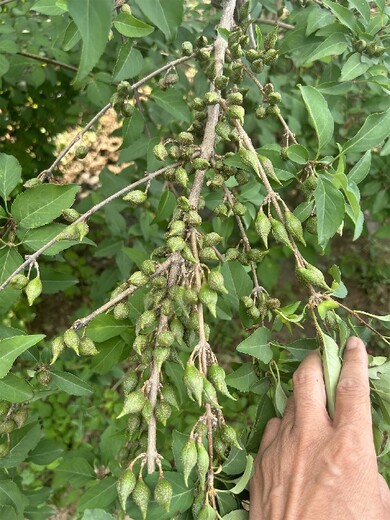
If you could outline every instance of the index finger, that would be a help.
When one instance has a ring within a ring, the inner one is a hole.
[[[344,361],[336,391],[336,399],[334,423],[336,427],[348,424],[357,424],[372,435],[371,430],[372,419],[371,417],[370,394],[368,372],[368,359],[366,349],[364,344],[358,337],[350,337],[345,348]]]

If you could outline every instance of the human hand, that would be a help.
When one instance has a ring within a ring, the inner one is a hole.
[[[293,376],[294,391],[288,402],[284,417],[271,419],[266,427],[255,463],[255,470],[250,486],[250,520],[390,520],[390,491],[385,481],[378,471],[373,439],[366,350],[362,340],[352,336],[348,341],[344,356],[344,362],[337,388],[335,418],[331,420],[326,409],[326,396],[321,361],[317,352],[311,353],[301,364]]]

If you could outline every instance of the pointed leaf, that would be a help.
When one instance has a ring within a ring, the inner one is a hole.
[[[146,17],[163,32],[167,40],[172,40],[176,33],[182,21],[183,15],[183,7],[184,3],[183,0],[135,0],[138,6]]]
[[[336,232],[343,220],[345,211],[345,206],[344,199],[340,191],[326,178],[320,177],[318,181],[318,184],[314,192],[316,206],[317,218],[318,242],[321,246],[325,247],[328,241]]]
[[[316,132],[318,140],[318,153],[332,140],[334,129],[334,121],[325,99],[321,93],[313,87],[309,86],[299,86],[307,110]]]
[[[390,134],[390,108],[384,112],[371,114],[367,118],[362,126],[355,135],[343,145],[342,151],[343,153],[352,152],[364,152],[380,145]]]
[[[0,340],[0,379],[4,377],[8,373],[17,357],[31,347],[46,337],[43,335],[29,335],[31,336],[23,335],[24,336],[19,335]]]
[[[68,372],[58,371],[52,371],[51,374],[53,380],[58,387],[65,392],[72,395],[83,396],[87,396],[93,394],[93,388],[75,375]]]
[[[120,13],[114,21],[114,26],[120,34],[130,38],[141,38],[147,36],[153,32],[154,28],[148,24],[136,18],[128,13]]]
[[[339,355],[339,347],[331,337],[321,332],[322,340],[322,358],[327,399],[327,406],[330,417],[333,418],[335,410],[336,389],[341,370],[341,361]]]
[[[271,348],[269,346],[270,331],[264,327],[260,327],[252,334],[238,345],[236,349],[239,352],[247,354],[260,360],[267,365],[271,361],[273,356]]]
[[[20,164],[16,158],[10,155],[4,153],[0,153],[0,195],[5,201],[7,197],[17,185],[20,181],[21,177],[21,168]]]

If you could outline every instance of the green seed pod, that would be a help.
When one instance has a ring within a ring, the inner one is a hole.
[[[185,188],[187,187],[188,181],[188,174],[187,172],[184,168],[180,167],[175,169],[175,178],[176,182]]]
[[[0,435],[3,434],[8,434],[15,430],[16,426],[15,422],[11,419],[6,419],[5,421],[1,422],[0,423]]]
[[[78,240],[79,238],[79,233],[77,229],[77,225],[75,224],[73,225],[68,226],[59,233],[56,240],[58,241],[63,240]]]
[[[226,460],[226,456],[225,455],[227,448],[227,446],[222,440],[219,436],[215,436],[213,440],[213,444],[215,452],[216,452],[221,459]]]
[[[231,45],[229,50],[230,50],[231,57],[234,59],[238,59],[242,56],[243,52],[241,45],[238,42]]]
[[[93,356],[98,354],[99,352],[96,348],[95,343],[89,338],[85,336],[85,337],[81,338],[79,346],[79,351],[80,355],[89,356]]]
[[[262,105],[260,105],[256,110],[255,114],[257,119],[263,119],[265,118],[267,114],[266,107],[265,107]]]
[[[213,520],[217,519],[216,512],[210,504],[208,504],[201,508],[198,517],[197,515],[197,520]]]
[[[163,79],[164,83],[164,85],[167,87],[174,85],[179,81],[179,77],[176,73],[172,72],[167,74],[166,75]]]
[[[200,157],[198,157],[193,160],[191,164],[194,169],[197,170],[205,170],[210,167],[210,164],[208,160]]]
[[[201,406],[204,380],[202,375],[193,363],[188,363],[186,367],[184,373],[183,380],[190,398],[198,403],[199,406]]]
[[[232,261],[237,260],[239,256],[239,252],[238,249],[234,248],[229,248],[226,250],[225,257],[226,261]]]
[[[129,118],[134,114],[135,108],[133,104],[129,102],[124,102],[120,108],[120,111],[123,117],[128,118]]]
[[[164,400],[165,401],[171,406],[179,410],[179,406],[174,389],[172,385],[168,383],[164,383],[162,390],[162,396]]]
[[[211,105],[216,105],[220,100],[220,96],[218,92],[214,91],[210,92],[207,92],[204,96],[204,104],[208,106]]]
[[[13,413],[12,418],[15,423],[17,428],[21,428],[25,423],[27,419],[28,415],[28,411],[26,407],[22,408],[21,408]]]
[[[163,331],[157,334],[156,338],[157,344],[158,346],[163,347],[171,347],[173,344],[175,339],[173,334],[172,332],[167,330],[168,331]]]
[[[208,367],[207,376],[208,379],[219,392],[228,397],[234,400],[236,400],[230,393],[227,387],[225,380],[225,373],[224,369],[217,364],[213,364]]]
[[[287,230],[292,236],[294,238],[299,241],[303,244],[306,245],[306,243],[303,236],[303,230],[302,225],[300,221],[292,212],[286,210],[285,215],[285,221]]]
[[[232,105],[228,107],[227,111],[227,115],[229,119],[234,120],[238,120],[242,125],[244,122],[245,111],[243,107],[238,105]]]
[[[119,302],[121,303],[116,304],[113,311],[113,315],[116,320],[123,320],[129,317],[129,309],[127,304],[123,302]]]
[[[163,426],[166,426],[167,421],[169,418],[172,412],[171,407],[167,402],[163,401],[159,401],[156,406],[155,413],[157,421],[161,422]]]
[[[79,351],[80,339],[77,333],[71,328],[67,330],[66,330],[63,336],[63,340],[66,346],[67,347],[75,351],[77,355],[79,355]]]
[[[221,121],[217,123],[215,131],[218,136],[225,140],[230,141],[229,135],[231,131],[231,128],[229,124],[223,121]]]
[[[317,216],[311,216],[306,220],[305,225],[305,227],[306,231],[312,234],[317,234]]]
[[[41,184],[42,184],[42,181],[40,179],[36,178],[32,178],[32,179],[27,180],[23,185],[24,188],[29,189]]]
[[[214,190],[218,189],[224,185],[225,179],[223,175],[219,174],[215,174],[207,183],[207,184],[210,188]]]
[[[49,385],[52,379],[51,373],[50,372],[46,370],[41,370],[43,371],[38,372],[36,376],[37,380],[39,384],[45,387]]]
[[[126,395],[123,408],[119,415],[117,417],[118,419],[128,414],[135,414],[141,412],[145,404],[146,400],[144,395],[141,390],[136,390]]]
[[[255,49],[250,49],[245,52],[245,56],[247,60],[251,63],[253,62],[261,56],[259,53],[259,51]]]
[[[183,131],[178,134],[177,140],[179,144],[185,146],[193,144],[194,140],[194,139],[193,135],[189,132],[187,132]]]
[[[195,440],[191,437],[184,446],[181,452],[181,460],[183,465],[184,481],[186,486],[188,487],[188,479],[190,474],[192,470],[195,466],[197,462],[197,450]]]
[[[210,59],[211,55],[211,51],[208,49],[204,47],[199,49],[198,50],[196,54],[197,59],[202,62],[208,62]]]
[[[167,287],[167,280],[165,276],[156,276],[158,277],[154,277],[151,281],[151,284],[154,289],[163,289]]]
[[[199,299],[203,305],[205,305],[209,310],[214,317],[216,317],[216,305],[218,297],[217,293],[215,290],[211,289],[209,285],[207,284],[203,284],[199,292]]]
[[[270,220],[272,229],[272,233],[276,241],[281,243],[292,249],[292,247],[286,229],[282,223],[271,217]]]
[[[199,227],[202,223],[202,219],[198,212],[194,210],[190,210],[188,213],[187,217],[187,221],[189,225],[195,227]]]
[[[207,246],[214,246],[220,243],[223,239],[219,234],[215,232],[213,232],[206,234],[203,238],[204,244]]]
[[[141,420],[139,416],[140,415],[135,414],[130,416],[128,420],[127,427],[129,435],[130,436],[135,432],[139,432],[141,424]]]
[[[267,114],[273,115],[278,117],[279,116],[281,112],[279,107],[276,105],[268,105],[268,106],[266,109]]]
[[[0,401],[0,418],[2,418],[6,416],[10,408],[10,403],[6,402],[8,401]]]
[[[281,94],[278,92],[273,92],[269,94],[268,98],[268,102],[272,105],[276,105],[281,102],[282,98]]]
[[[147,284],[149,280],[148,276],[147,276],[141,271],[137,271],[132,274],[128,280],[129,283],[137,287],[141,287]]]
[[[123,200],[130,203],[131,206],[136,207],[144,203],[147,199],[147,195],[144,191],[140,190],[133,190],[126,194],[122,199]]]
[[[126,4],[126,3],[122,5],[120,9],[121,11],[121,12],[125,13],[130,14],[132,13],[131,8],[128,4]],[[126,82],[120,82],[123,83],[128,83]]]
[[[314,285],[322,289],[326,290],[330,290],[330,287],[326,283],[323,273],[319,270],[313,266],[310,266],[310,268],[306,268],[300,267],[296,269],[296,273],[298,278],[304,282],[309,285]]]
[[[200,486],[199,485],[200,489],[195,488],[195,495],[194,502],[193,502],[191,510],[194,520],[198,520],[199,514],[203,506],[204,502],[204,491],[201,491],[202,487]]]
[[[181,220],[177,220],[172,222],[171,221],[169,233],[168,231],[167,236],[168,237],[183,236],[184,232],[185,232],[186,226],[185,222]]]
[[[191,109],[198,111],[202,111],[205,105],[204,102],[204,100],[198,97],[194,98],[191,104]]]
[[[9,445],[5,443],[1,443],[0,446],[0,458],[4,458],[5,457],[9,454],[10,450],[10,446]]]
[[[269,298],[266,303],[267,307],[273,310],[279,308],[281,304],[280,300],[276,298]]]
[[[87,156],[89,151],[88,147],[87,147],[83,145],[79,145],[75,150],[75,156],[79,159],[83,159]]]
[[[135,504],[137,505],[141,512],[143,520],[146,520],[149,502],[151,497],[151,493],[149,488],[143,480],[142,478],[139,478],[135,486],[134,490],[132,494],[132,498]]]
[[[144,405],[142,409],[142,416],[146,423],[146,424],[150,425],[150,421],[153,415],[153,407],[151,403],[148,399],[145,399]]]
[[[139,380],[139,378],[137,372],[133,371],[134,372],[129,372],[126,377],[123,381],[122,383],[122,387],[124,394],[128,394],[133,391],[137,387]]]
[[[126,506],[127,500],[130,495],[133,491],[135,487],[136,483],[136,478],[132,470],[128,468],[121,474],[116,484],[118,497],[119,499],[120,505],[123,511],[126,511]]]
[[[261,73],[264,69],[264,60],[261,58],[254,60],[251,64],[251,68],[254,73],[257,74]]]
[[[156,315],[154,311],[150,310],[146,310],[141,314],[137,320],[136,327],[136,331],[138,332],[141,330],[151,326],[155,321],[156,319]]]
[[[256,321],[257,320],[260,318],[261,313],[259,309],[256,307],[254,306],[249,309],[248,309],[247,313],[252,319]]]
[[[228,215],[228,207],[223,203],[219,203],[214,209],[214,213],[216,216],[223,217],[227,217]]]
[[[77,220],[80,216],[80,213],[74,209],[66,209],[62,211],[63,218],[68,222],[72,223]]]
[[[243,216],[246,214],[247,210],[246,206],[243,204],[239,202],[235,202],[232,208],[234,214],[239,216]]]
[[[17,274],[12,278],[10,282],[11,286],[15,289],[21,290],[25,288],[28,284],[29,280],[25,275],[21,274]]]
[[[142,356],[142,354],[146,348],[147,344],[148,344],[148,340],[147,336],[143,335],[138,335],[135,339],[133,343],[133,348],[136,353],[140,356]]]
[[[173,252],[180,251],[182,251],[186,245],[186,243],[183,238],[176,236],[174,237],[168,238],[167,243],[168,248]]]
[[[360,39],[353,43],[353,45],[357,51],[361,53],[367,48],[367,44],[365,40]]]
[[[201,260],[204,261],[209,261],[218,260],[218,257],[215,251],[212,247],[206,247],[202,249],[199,254]]]
[[[310,176],[302,183],[301,188],[303,192],[306,197],[309,197],[316,188],[318,183],[318,179],[317,177],[313,175],[314,176]]]
[[[172,145],[169,149],[168,153],[171,158],[176,161],[181,157],[181,153],[180,148],[176,145]]]
[[[225,89],[227,86],[229,82],[229,78],[227,76],[223,75],[216,77],[214,81],[214,86],[215,84],[216,89],[221,90]]]
[[[163,144],[159,143],[160,144],[155,145],[153,149],[153,153],[156,158],[161,161],[165,161],[168,155],[168,153],[165,146]]]
[[[81,242],[89,232],[89,227],[87,223],[85,222],[79,222],[75,224],[75,228],[78,235],[78,240]]]
[[[277,42],[278,36],[278,28],[276,27],[273,29],[265,36],[263,41],[264,45],[264,49],[267,51],[274,48]]]
[[[249,182],[250,178],[250,175],[246,172],[242,170],[236,173],[235,178],[237,182],[239,185],[243,185]]]
[[[168,512],[169,512],[171,500],[173,495],[173,489],[171,483],[164,478],[160,477],[155,488],[154,493],[154,498],[157,503],[161,506]]]
[[[250,261],[253,261],[257,263],[263,260],[263,259],[268,253],[268,251],[263,251],[253,248],[247,252],[247,256]]]
[[[123,98],[129,96],[131,93],[132,95],[132,88],[129,82],[127,81],[122,81],[118,84],[117,89],[118,96]],[[125,6],[121,6],[124,7],[128,7],[129,9],[131,8],[127,5]]]
[[[144,275],[149,276],[153,275],[155,273],[157,266],[156,262],[150,259],[148,259],[144,261],[141,266],[141,269]]]
[[[262,209],[261,209],[256,218],[255,223],[255,229],[258,234],[261,238],[264,243],[265,247],[268,248],[268,236],[271,230],[271,223],[269,219],[265,214]]]
[[[279,54],[277,50],[273,49],[270,49],[266,51],[264,55],[264,62],[266,65],[270,65],[274,63],[277,59]]]
[[[235,430],[230,426],[226,424],[224,424],[221,429],[220,436],[221,434],[221,439],[226,445],[231,446],[233,445],[237,448],[241,450],[242,449],[240,445],[237,440],[237,436]]]
[[[171,351],[169,348],[165,347],[159,347],[154,350],[153,356],[156,363],[158,369],[160,370],[163,363],[169,358]]]
[[[34,302],[37,297],[41,294],[42,290],[42,284],[41,279],[37,277],[30,281],[29,281],[27,285],[24,290],[26,294],[29,306],[31,306]]]
[[[231,81],[238,84],[242,82],[244,75],[244,71],[243,64],[239,62],[237,62],[232,64],[231,75]]]
[[[226,102],[230,105],[242,105],[243,101],[243,96],[241,92],[233,92],[227,95]]]
[[[193,52],[193,45],[190,41],[186,41],[184,42],[183,42],[181,47],[182,51],[182,54],[185,56],[191,56],[191,55]]]
[[[207,404],[208,403],[217,408],[220,408],[218,401],[216,390],[213,385],[208,379],[204,378],[203,387],[203,392],[204,400]]]
[[[269,179],[274,181],[278,184],[282,184],[281,183],[276,175],[272,162],[266,157],[259,154],[258,153],[258,157],[261,163],[265,173]]]
[[[254,306],[254,302],[252,298],[249,296],[243,296],[242,298],[241,296],[241,301],[245,308],[248,309],[252,308]]]
[[[216,292],[220,294],[227,294],[228,292],[224,284],[224,278],[222,274],[220,272],[216,271],[211,271],[208,276],[207,281],[210,288]]]
[[[206,476],[208,472],[209,466],[209,456],[207,451],[202,442],[198,441],[196,445],[197,449],[197,470],[199,478],[199,483],[203,488],[206,481]]]

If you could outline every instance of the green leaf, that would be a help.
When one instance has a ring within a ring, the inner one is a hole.
[[[236,349],[239,352],[247,354],[260,360],[267,365],[271,361],[273,356],[271,348],[269,346],[270,331],[264,327],[260,327],[252,334],[238,345]]]
[[[163,32],[167,40],[171,40],[175,37],[178,27],[181,25],[183,17],[183,8],[184,4],[183,0],[135,0],[138,6],[146,17]]]
[[[50,16],[61,15],[67,12],[67,4],[66,0],[38,0],[31,9],[40,13]]]
[[[287,155],[290,160],[298,164],[302,165],[307,163],[309,159],[309,153],[307,149],[303,146],[298,144],[293,144],[287,148]]]
[[[345,35],[342,33],[333,33],[326,38],[323,42],[316,46],[316,48],[305,58],[305,63],[309,63],[327,57],[335,55],[340,55],[347,49],[348,45]]]
[[[226,381],[227,385],[236,389],[242,392],[248,392],[252,387],[258,383],[258,378],[254,370],[254,367],[252,363],[243,363],[238,369],[231,373],[226,376]]]
[[[41,278],[43,286],[42,293],[45,294],[54,294],[64,290],[77,284],[78,284],[79,280],[69,273],[65,273],[58,270],[53,269],[46,267],[41,267]]]
[[[319,29],[327,26],[334,22],[334,18],[332,14],[328,10],[320,8],[314,5],[307,18],[306,36],[309,36],[315,32]]]
[[[251,455],[247,455],[246,460],[246,466],[243,474],[240,478],[235,486],[231,489],[229,491],[234,494],[240,494],[246,487],[253,474],[253,463],[254,459]]]
[[[124,12],[119,14],[114,21],[113,25],[119,33],[127,37],[132,38],[141,38],[151,34],[155,29],[151,26],[129,14]]]
[[[88,488],[82,495],[78,504],[77,510],[80,512],[84,511],[93,507],[98,508],[108,508],[115,500],[117,495],[116,488],[116,479],[113,477],[107,477],[101,480],[97,480],[95,484]]]
[[[355,135],[343,145],[342,153],[352,152],[364,152],[380,145],[390,134],[390,108],[384,112],[371,114],[367,118],[362,126]]]
[[[68,25],[65,32],[64,38],[62,43],[62,47],[65,52],[67,52],[73,48],[81,39],[81,37],[80,33],[77,28],[76,24],[72,21],[68,24]]]
[[[60,462],[55,471],[55,481],[70,483],[72,487],[77,488],[84,485],[94,479],[95,475],[93,469],[86,459],[79,457],[70,457],[72,458],[67,458]]]
[[[348,0],[351,5],[356,8],[363,17],[367,23],[370,19],[370,9],[369,2],[366,1],[368,0]]]
[[[17,466],[26,459],[29,452],[35,448],[41,437],[42,433],[38,423],[29,423],[23,427],[15,430],[11,434],[11,438],[10,451],[6,458],[0,459],[0,468],[12,468]]]
[[[318,240],[319,245],[325,247],[328,241],[337,231],[343,220],[345,211],[345,206],[344,199],[340,191],[327,179],[323,177],[320,177],[316,188],[314,192],[314,196],[316,205],[317,220]]]
[[[239,510],[235,510],[222,517],[223,519],[224,520],[247,520],[249,519],[249,515],[247,511],[240,509]]]
[[[349,81],[354,79],[365,73],[370,67],[372,63],[362,63],[361,58],[361,53],[353,53],[344,64],[341,71],[340,81]]]
[[[40,440],[40,441],[31,453],[29,454],[28,461],[39,465],[47,465],[63,456],[64,450],[64,446],[56,440],[44,438]]]
[[[263,434],[267,424],[270,419],[276,415],[274,407],[272,401],[266,393],[265,395],[261,396],[257,409],[255,421],[253,425],[247,442],[246,449],[249,451],[257,451],[260,445]]]
[[[19,51],[19,47],[16,42],[10,39],[3,39],[1,40],[0,41],[0,52],[2,53],[15,54]]]
[[[12,191],[18,184],[20,182],[22,169],[20,164],[16,158],[10,155],[4,153],[0,153],[0,196],[5,200]]]
[[[76,25],[81,35],[83,43],[79,68],[75,82],[79,81],[86,77],[97,63],[103,52],[107,44],[110,29],[113,6],[112,0],[99,0],[99,3],[94,0],[68,0],[69,8],[69,13]]]
[[[113,76],[114,81],[118,81],[130,79],[138,75],[142,69],[143,65],[143,57],[141,53],[138,49],[132,47],[132,42],[127,42],[123,44],[119,52],[117,60],[114,67]]]
[[[113,516],[102,509],[88,509],[84,511],[84,514],[81,520],[115,520]]]
[[[368,150],[354,166],[350,171],[347,176],[348,180],[358,184],[364,180],[368,174],[370,170],[371,164],[371,150]]]
[[[314,350],[318,347],[316,339],[312,338],[303,338],[305,339],[300,339],[293,342],[285,346],[280,344],[279,347],[284,348],[289,352],[294,360],[299,361],[303,361],[308,354],[313,350]]]
[[[52,371],[51,373],[53,382],[57,385],[57,387],[67,393],[72,395],[83,396],[90,396],[93,392],[93,388],[88,384],[81,379],[74,375],[68,372],[58,371]]]
[[[6,247],[0,250],[0,283],[4,282],[23,262],[23,259],[16,249],[12,247]],[[19,297],[20,291],[15,290],[12,286],[8,285],[4,290],[0,292],[0,313],[3,313],[7,311]]]
[[[10,63],[8,59],[5,56],[1,55],[0,56],[0,77],[6,74],[8,71],[10,67]]]
[[[87,336],[94,341],[99,342],[103,342],[109,339],[119,335],[124,332],[128,330],[129,324],[124,321],[119,323],[113,316],[109,315],[100,315],[94,319],[88,327],[87,332]]]
[[[241,297],[248,294],[252,288],[252,282],[250,276],[239,262],[223,262],[221,272],[224,278],[225,284],[228,294],[224,294],[219,298],[226,301],[232,310],[238,310],[239,306],[239,301]]]
[[[28,502],[27,497],[23,494],[19,488],[16,483],[11,480],[5,480],[1,479],[0,482],[0,502],[1,506],[11,505],[14,506],[20,518],[24,517],[23,513],[26,506]]]
[[[323,4],[331,9],[331,10],[339,21],[353,32],[356,32],[357,28],[357,21],[353,13],[349,9],[330,0],[323,0]]]
[[[24,380],[11,373],[0,380],[0,399],[8,401],[12,403],[21,403],[27,401],[32,398],[34,394],[33,390],[26,380]]]
[[[121,357],[125,344],[122,338],[120,336],[108,340],[108,341],[99,344],[99,354],[92,357],[91,364],[91,369],[95,372],[99,374],[105,374],[109,372],[119,361]]]
[[[166,122],[167,124],[171,118],[179,121],[176,122],[185,122],[189,123],[191,120],[191,115],[187,103],[183,100],[182,96],[178,91],[174,89],[170,89],[166,91],[158,90],[156,89],[152,91],[151,96],[160,107],[170,115],[170,119],[169,117]]]
[[[89,82],[87,89],[87,93],[88,97],[93,104],[98,107],[104,106],[108,103],[113,92],[112,87],[103,81],[98,81],[96,77]]]
[[[312,122],[318,138],[318,155],[323,148],[332,140],[334,129],[334,121],[325,99],[321,93],[313,87],[309,86],[299,86],[305,105],[310,117],[311,122]]]
[[[167,189],[162,193],[156,213],[156,215],[152,223],[158,223],[162,222],[171,218],[174,209],[176,204],[176,198],[171,191]]]
[[[0,380],[7,375],[17,357],[32,346],[37,344],[40,341],[45,338],[45,335],[20,335],[0,340]]]
[[[321,332],[322,348],[322,358],[324,374],[325,385],[327,397],[327,406],[330,417],[334,418],[336,395],[336,389],[341,370],[341,361],[339,355],[339,347],[331,337]]]
[[[234,445],[230,451],[228,459],[222,464],[223,472],[227,475],[235,475],[240,474],[244,471],[246,464],[246,455],[245,450],[239,449]]]
[[[20,194],[14,201],[12,207],[12,214],[14,218],[20,226],[30,229],[39,227],[49,223],[61,215],[63,209],[67,209],[73,204],[77,193],[80,191],[80,187],[76,185],[63,185],[43,184],[30,189]]]

